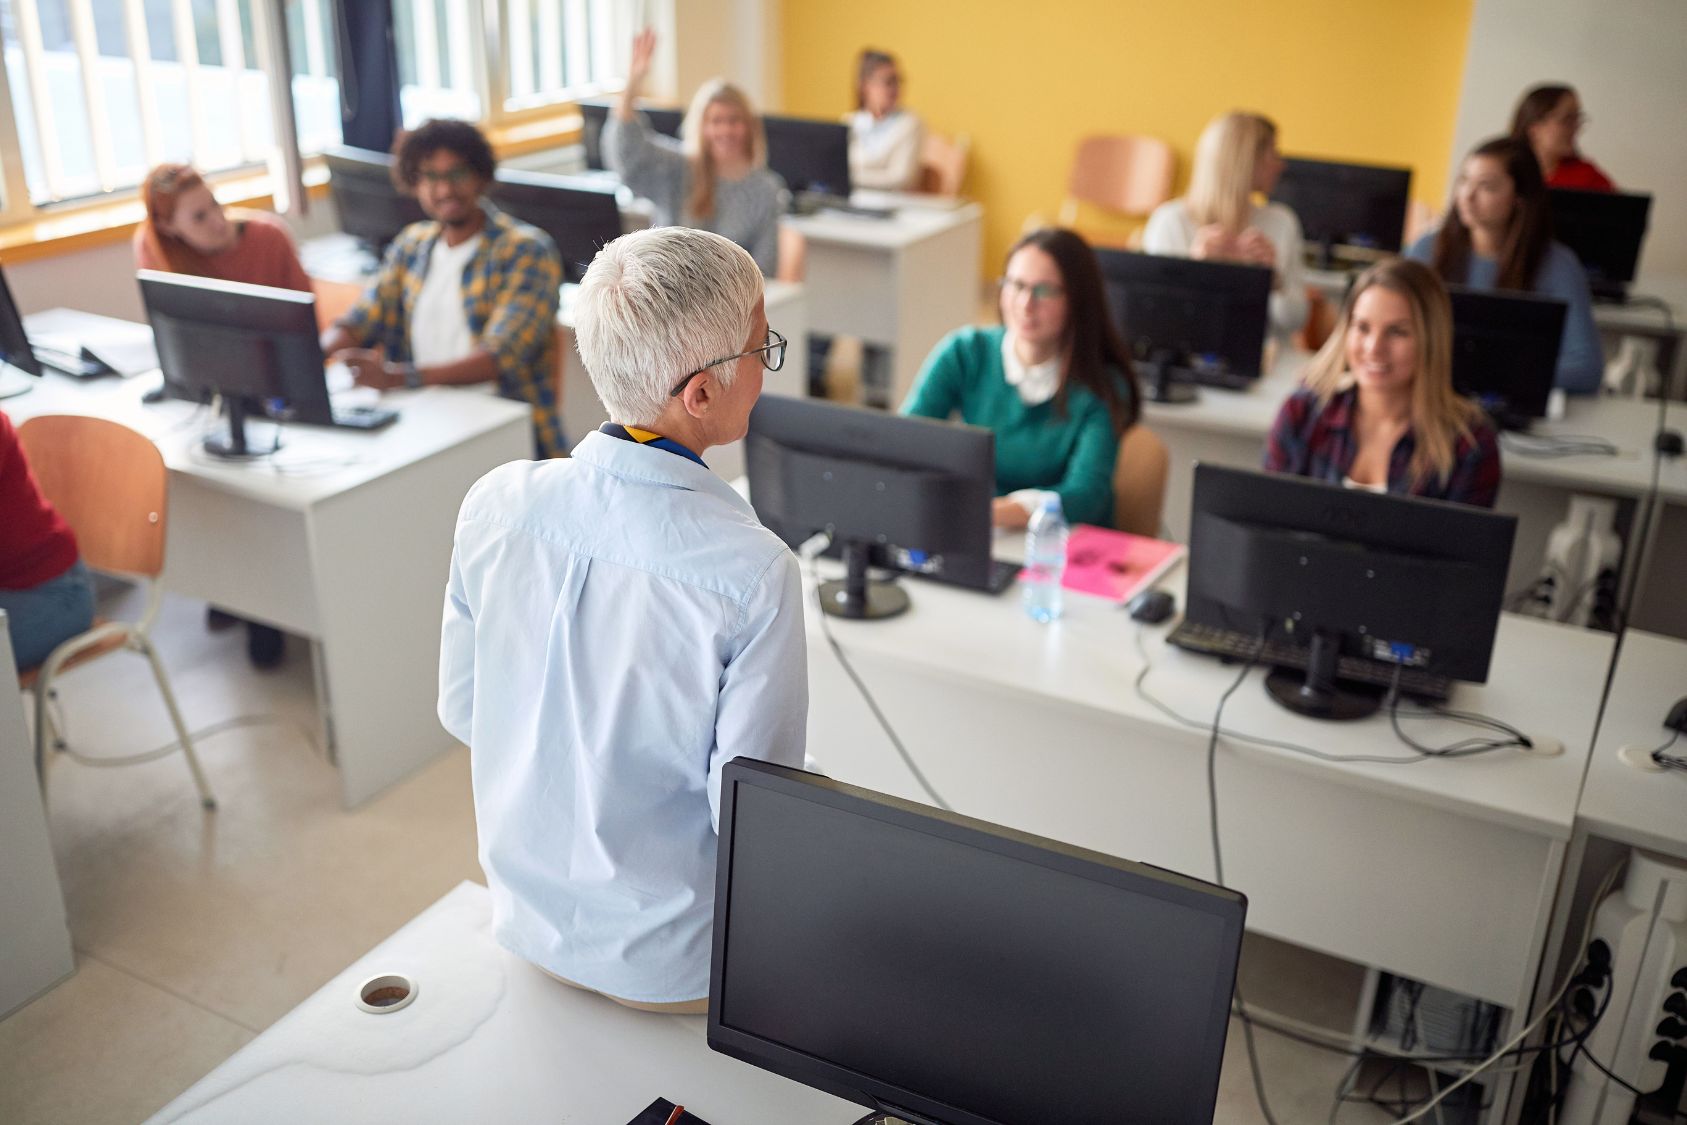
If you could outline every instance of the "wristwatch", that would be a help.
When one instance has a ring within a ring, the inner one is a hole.
[[[405,363],[400,365],[403,375],[405,386],[410,389],[416,389],[423,386],[423,382],[419,368],[413,363]]]

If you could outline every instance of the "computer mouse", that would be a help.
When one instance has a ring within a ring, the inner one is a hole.
[[[166,385],[161,381],[157,386],[144,393],[141,400],[145,404],[156,404],[165,400],[167,393]]]
[[[1687,698],[1683,698],[1675,703],[1669,712],[1664,723],[1664,727],[1687,734]]]
[[[1158,589],[1151,589],[1136,595],[1126,603],[1126,609],[1134,620],[1150,624],[1156,624],[1164,621],[1172,615],[1176,605],[1175,598],[1168,592]]]

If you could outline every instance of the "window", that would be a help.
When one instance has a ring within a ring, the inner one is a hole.
[[[626,0],[506,0],[505,67],[504,109],[518,112],[619,86],[628,64],[631,38],[640,24],[639,6]]]

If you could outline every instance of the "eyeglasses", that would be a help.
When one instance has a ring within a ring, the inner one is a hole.
[[[769,328],[767,341],[764,345],[713,361],[687,374],[670,392],[670,398],[678,397],[694,377],[713,367],[751,355],[760,355],[762,363],[767,370],[776,372],[781,370],[785,359],[787,339],[778,332]]]
[[[474,178],[475,171],[467,165],[458,165],[444,171],[418,170],[418,180],[432,185],[446,183],[452,186],[462,186]]]
[[[1065,296],[1065,289],[1058,284],[1045,282],[1030,284],[1012,278],[1004,277],[998,280],[998,286],[1003,294],[1014,298],[1028,294],[1033,301],[1048,301]]]

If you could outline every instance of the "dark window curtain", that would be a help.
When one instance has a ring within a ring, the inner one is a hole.
[[[388,151],[401,124],[398,72],[393,41],[393,0],[334,0],[337,48],[340,62],[343,143],[349,146],[383,152]]]

